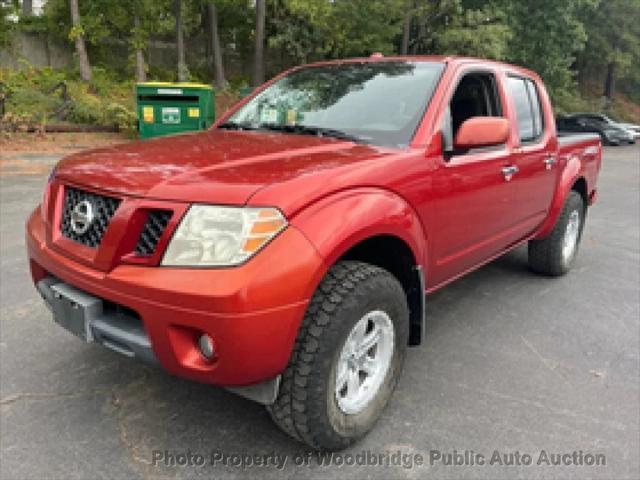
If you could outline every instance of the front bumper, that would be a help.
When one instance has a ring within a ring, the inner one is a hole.
[[[38,207],[28,220],[26,238],[32,276],[35,284],[51,276],[94,296],[133,311],[140,319],[151,344],[152,351],[159,364],[171,374],[196,381],[224,386],[238,386],[254,384],[273,378],[284,370],[288,362],[299,326],[310,298],[324,272],[324,261],[302,233],[290,225],[259,254],[244,265],[236,268],[196,269],[119,265],[108,271],[98,270],[69,258],[48,243],[43,219]],[[217,357],[208,362],[197,349],[197,337],[205,332],[213,338]]]

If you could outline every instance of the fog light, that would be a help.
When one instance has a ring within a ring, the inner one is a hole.
[[[208,360],[214,359],[215,351],[213,339],[210,336],[206,334],[202,334],[198,340],[198,344],[201,354]]]

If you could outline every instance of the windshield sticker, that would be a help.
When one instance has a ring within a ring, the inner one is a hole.
[[[296,123],[297,118],[297,114],[296,110],[290,108],[287,112],[287,124],[290,125],[295,125]]]
[[[278,123],[278,112],[276,109],[270,108],[263,108],[260,115],[260,119],[262,123],[269,123],[273,124]]]

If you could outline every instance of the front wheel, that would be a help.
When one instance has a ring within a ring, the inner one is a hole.
[[[549,236],[543,239],[530,241],[528,247],[528,257],[531,268],[536,272],[552,276],[559,276],[568,272],[572,266],[576,256],[581,238],[586,212],[586,205],[581,195],[575,191],[571,191],[568,196],[554,228]]]
[[[317,449],[335,450],[345,448],[365,435],[373,426],[384,409],[399,377],[408,340],[409,313],[405,294],[398,280],[386,270],[362,262],[346,261],[334,265],[324,278],[313,297],[298,334],[290,362],[282,377],[278,398],[268,409],[275,423],[291,436]]]

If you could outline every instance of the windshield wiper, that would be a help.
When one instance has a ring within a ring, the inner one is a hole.
[[[258,126],[247,123],[241,123],[230,121],[226,122],[217,126],[217,128],[236,130],[255,130],[259,128]]]
[[[316,126],[298,125],[263,124],[258,128],[268,130],[295,133],[306,135],[313,135],[321,137],[328,137],[360,143],[367,143],[367,138],[362,137],[345,132],[340,130]]]
[[[340,130],[316,126],[298,125],[261,124],[242,123],[228,121],[218,126],[217,128],[237,130],[263,130],[284,132],[318,136],[319,137],[328,137],[360,143],[368,143],[369,138],[362,137],[345,132]]]

